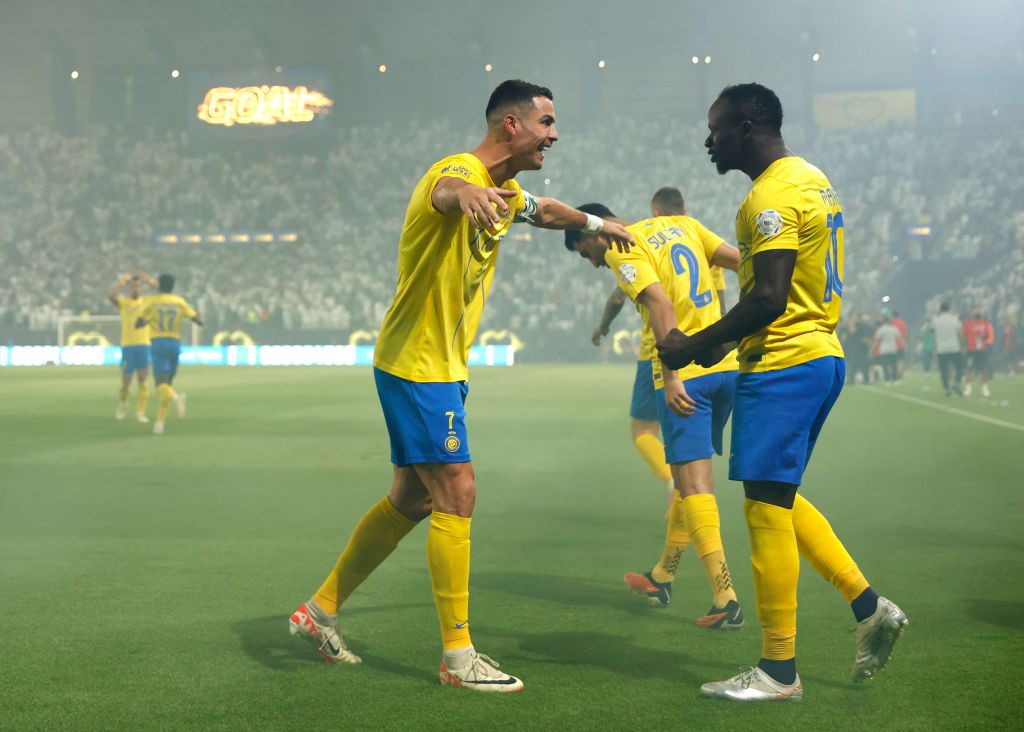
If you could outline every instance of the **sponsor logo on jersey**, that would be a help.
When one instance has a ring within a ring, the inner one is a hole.
[[[636,268],[630,264],[623,264],[619,266],[619,271],[622,278],[628,285],[634,282],[637,276]]]
[[[768,209],[759,212],[755,218],[755,225],[758,231],[763,237],[768,238],[773,237],[781,232],[783,223],[781,215],[776,210]]]

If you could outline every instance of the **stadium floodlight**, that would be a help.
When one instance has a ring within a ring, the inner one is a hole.
[[[493,65],[489,63],[485,65],[484,70],[487,72],[491,72],[493,69]]]
[[[599,60],[597,65],[599,69],[604,69],[606,65],[606,62],[602,59],[600,60]]]
[[[173,79],[177,79],[180,75],[180,71],[177,69],[173,69],[170,74]]]
[[[704,61],[705,64],[710,64],[711,62],[711,56],[709,55],[707,56],[705,56]]]
[[[382,64],[378,66],[378,71],[383,74],[387,71],[387,66],[386,64]]]
[[[812,54],[811,59],[813,62],[817,62],[820,60],[821,56],[819,52],[816,52]]]
[[[79,71],[76,69],[71,71],[70,78],[73,80],[77,80],[79,77]]]
[[[692,58],[691,56],[691,63],[695,65],[699,63],[699,59],[697,56],[693,56]]]

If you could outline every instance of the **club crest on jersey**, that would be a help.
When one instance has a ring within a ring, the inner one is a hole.
[[[619,266],[619,271],[622,278],[628,285],[634,282],[637,276],[637,272],[634,266],[630,264],[623,264]]]
[[[449,435],[444,442],[444,449],[451,454],[457,453],[461,446],[461,442],[457,436],[453,435]]]
[[[759,212],[755,218],[755,225],[759,233],[766,238],[770,238],[780,233],[783,223],[781,215],[776,210],[768,209]]]

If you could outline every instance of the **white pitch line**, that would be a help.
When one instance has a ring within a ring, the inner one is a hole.
[[[1024,432],[1024,425],[1010,422],[974,413],[969,411],[943,405],[930,401],[911,396],[884,390],[870,386],[865,386],[866,390],[877,394],[894,398],[946,412],[978,421],[1018,431]]]

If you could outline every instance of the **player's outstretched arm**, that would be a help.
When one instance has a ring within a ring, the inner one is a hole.
[[[627,252],[634,241],[633,237],[621,224],[582,212],[554,198],[536,197],[537,210],[530,219],[530,223],[537,227],[558,230],[569,230],[574,229],[602,233],[613,241],[619,252]]]
[[[198,325],[198,326],[203,327],[204,323],[197,311],[197,313],[190,319]]]
[[[739,250],[735,247],[723,241],[714,252],[710,260],[710,264],[730,270],[734,272],[738,271],[740,256]]]
[[[514,191],[496,187],[481,187],[458,178],[442,177],[435,186],[431,195],[431,202],[436,211],[444,215],[465,214],[478,229],[486,229],[498,225],[501,220],[500,212],[508,216],[508,205],[505,199],[515,198],[519,195]]]
[[[796,258],[796,250],[781,249],[763,252],[753,255],[754,285],[724,317],[705,329],[688,336],[675,329],[657,341],[659,356],[665,364],[672,368],[680,368],[694,361],[706,367],[721,360],[725,354],[722,344],[740,340],[764,328],[785,312]]]
[[[594,346],[599,346],[601,342],[602,337],[607,335],[611,323],[617,316],[624,305],[626,294],[617,286],[607,299],[600,323],[594,330],[592,336],[592,342]]]

